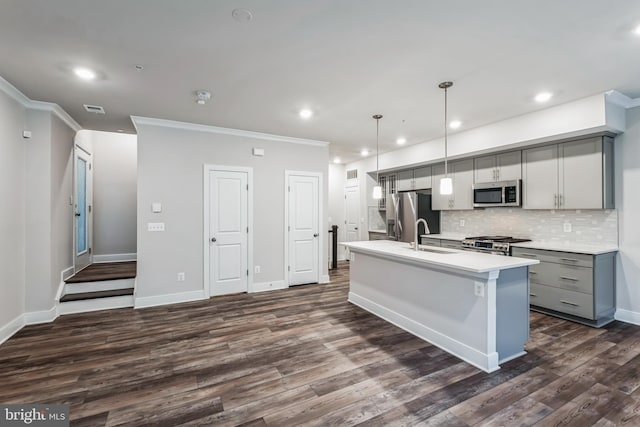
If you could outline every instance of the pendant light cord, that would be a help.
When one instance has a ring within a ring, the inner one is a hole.
[[[379,185],[379,118],[376,118],[376,185]]]
[[[448,145],[447,141],[448,137],[447,122],[447,87],[444,88],[445,93],[444,106],[444,123],[445,139],[444,143],[445,147],[445,177],[447,177],[448,171],[447,165],[448,153]]]

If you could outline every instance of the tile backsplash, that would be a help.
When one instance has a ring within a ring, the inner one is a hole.
[[[493,235],[503,235],[526,238],[540,242],[559,243],[564,244],[569,242],[587,244],[607,243],[618,245],[618,215],[616,210],[526,210],[519,208],[487,208],[464,211],[443,211],[441,218],[441,228],[443,232],[450,232],[461,233],[468,236]],[[569,226],[564,224],[570,224],[571,231],[567,231]]]

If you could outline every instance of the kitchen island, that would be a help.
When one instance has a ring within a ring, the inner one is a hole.
[[[524,347],[529,335],[529,289],[528,266],[538,264],[537,260],[485,254],[460,250],[428,247],[423,251],[414,251],[407,243],[390,241],[363,241],[342,244],[350,250],[350,278],[349,301],[487,372],[499,370],[499,364],[525,354]]]

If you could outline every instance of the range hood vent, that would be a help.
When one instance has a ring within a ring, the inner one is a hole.
[[[357,174],[358,170],[357,169],[353,169],[351,170],[347,170],[346,172],[346,176],[347,180],[356,179],[357,179]]]

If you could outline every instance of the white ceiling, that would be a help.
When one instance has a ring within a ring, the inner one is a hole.
[[[640,36],[633,36],[632,29],[640,23],[640,0],[453,0],[445,1],[411,0],[215,0],[1,0],[0,9],[0,75],[32,99],[57,103],[86,129],[134,132],[129,116],[136,115],[213,125],[331,142],[331,155],[340,155],[346,161],[357,159],[361,147],[375,148],[375,122],[370,115],[380,112],[380,152],[396,149],[395,138],[404,134],[412,144],[443,135],[443,93],[436,85],[445,79],[455,82],[449,93],[450,117],[463,120],[462,130],[613,89],[633,98],[640,96]],[[99,78],[93,82],[80,81],[69,70],[79,64],[99,71]],[[230,15],[235,8],[249,9],[255,18],[249,22],[237,22]],[[544,89],[556,94],[544,107],[532,101],[533,95]],[[204,107],[195,104],[195,90],[208,89],[213,97]],[[101,116],[85,112],[81,104],[102,105],[108,114]],[[304,106],[316,111],[311,119],[303,122],[296,113]],[[135,70],[136,63],[144,66],[142,73]]]

